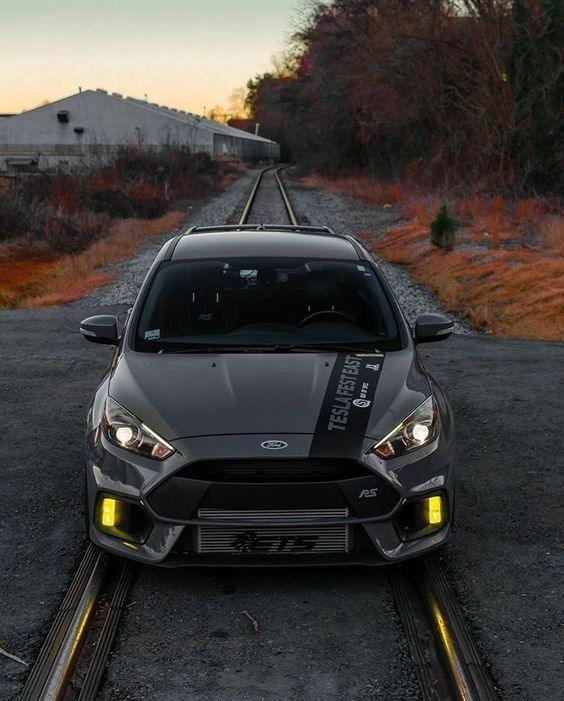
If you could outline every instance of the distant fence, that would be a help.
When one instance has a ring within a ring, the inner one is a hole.
[[[79,169],[111,161],[127,145],[105,145],[97,143],[73,144],[14,144],[0,143],[0,173],[49,170],[54,169]],[[188,147],[194,153],[206,153],[216,160],[227,161],[239,160],[273,162],[279,159],[279,146],[276,142],[261,141],[214,135],[213,144],[195,144]],[[175,148],[172,144],[161,144],[157,145],[147,145],[142,148],[160,150]]]

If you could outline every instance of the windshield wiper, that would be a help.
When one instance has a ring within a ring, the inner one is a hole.
[[[246,353],[275,352],[282,352],[294,350],[292,344],[269,344],[261,345],[239,344],[218,344],[220,345],[194,343],[196,344],[180,344],[177,346],[162,346],[158,352],[162,354],[169,353],[177,354],[188,353],[225,353],[229,352]]]
[[[176,354],[199,353],[226,353],[230,352],[243,353],[259,353],[263,352],[278,353],[292,352],[301,353],[325,351],[330,352],[349,352],[353,353],[368,352],[380,352],[377,348],[373,346],[350,345],[331,342],[332,343],[324,343],[303,344],[283,343],[259,345],[242,345],[222,344],[218,345],[196,344],[179,345],[178,347],[170,346],[163,346],[158,352],[162,354],[169,353]]]
[[[241,350],[241,346],[223,345],[218,345],[194,343],[195,344],[183,344],[162,346],[157,353],[164,354],[203,353],[221,353],[230,350]]]
[[[317,351],[338,352],[348,352],[355,353],[366,352],[373,353],[371,352],[380,353],[379,349],[374,346],[358,345],[351,345],[334,342],[326,343],[321,342],[317,343],[298,345],[290,345],[289,349],[295,352],[304,352],[308,351],[313,352]]]

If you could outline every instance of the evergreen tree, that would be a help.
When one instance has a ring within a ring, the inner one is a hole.
[[[436,218],[431,222],[430,227],[431,241],[434,245],[449,251],[453,249],[454,243],[454,236],[456,225],[456,221],[450,216],[446,203],[439,208]]]

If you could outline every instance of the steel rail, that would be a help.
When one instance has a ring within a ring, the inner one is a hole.
[[[134,576],[134,564],[125,560],[121,565],[119,576],[106,617],[95,647],[85,679],[82,685],[78,701],[95,701],[104,675],[107,661],[125,604],[127,595]]]
[[[88,623],[91,617],[98,594],[108,566],[108,557],[90,543],[66,594],[21,694],[20,701],[36,701],[46,699],[57,699],[61,697],[85,637]]]
[[[46,680],[45,685],[38,697],[39,701],[58,701],[63,698],[69,680],[86,635],[105,576],[108,564],[108,556],[99,551],[94,568],[87,582],[61,645],[56,655]]]
[[[120,575],[116,582],[110,583],[115,559],[92,544],[89,544],[22,691],[19,701],[62,701],[66,695],[77,664],[84,665],[84,658],[92,655],[79,698],[83,701],[96,698],[115,633],[133,575],[133,565],[128,562],[122,563]],[[96,640],[96,646],[83,646],[91,632],[92,624],[96,614],[101,613],[99,604],[101,595],[113,592],[111,605],[102,613],[106,616],[102,629]]]
[[[461,607],[449,581],[442,560],[435,555],[424,559],[423,564],[425,571],[420,584],[431,614],[436,635],[439,639],[461,699],[477,699],[484,701],[497,699],[498,695],[494,684],[464,617]]]
[[[291,225],[296,226],[298,225],[298,222],[295,213],[291,204],[286,190],[282,182],[281,178],[280,173],[289,166],[281,166],[275,170],[274,175],[279,188],[280,193],[285,206],[288,217]]]
[[[246,201],[241,215],[238,222],[239,227],[245,225],[247,222],[262,181],[264,174],[274,169],[274,176],[280,192],[289,221],[291,226],[298,226],[298,221],[281,178],[280,173],[288,167],[287,165],[279,166],[273,165],[263,169],[259,172],[256,178],[251,191]]]
[[[276,167],[274,166],[269,166],[260,171],[257,176],[250,194],[244,206],[243,211],[240,217],[238,224],[243,225],[247,222],[257,193],[261,183],[263,177],[266,172]]]
[[[412,577],[406,576],[400,568],[393,572],[391,578],[391,587],[409,648],[422,698],[426,701],[451,701],[455,697],[448,673],[442,662],[442,655],[429,629],[430,625],[422,602],[419,597]]]
[[[499,698],[495,687],[465,620],[460,605],[450,584],[443,564],[438,554],[425,557],[406,572],[405,565],[392,574],[392,589],[411,653],[423,698],[427,701],[494,701]]]

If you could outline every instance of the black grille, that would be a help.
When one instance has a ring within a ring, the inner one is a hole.
[[[238,483],[284,483],[307,482],[329,482],[369,476],[375,474],[367,468],[357,462],[350,460],[284,459],[274,459],[268,460],[259,459],[255,460],[226,460],[206,461],[194,463],[182,469],[176,476],[180,477],[213,482]]]

